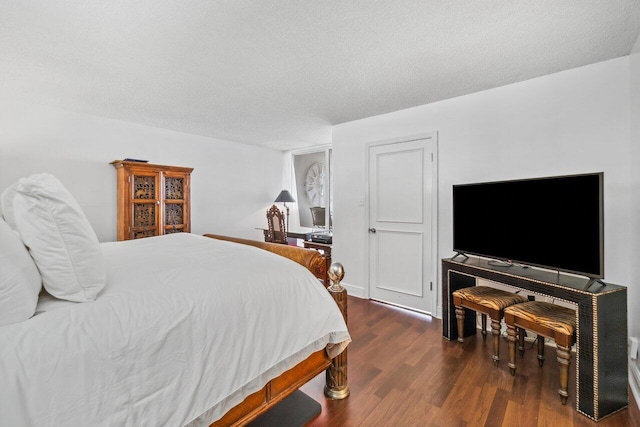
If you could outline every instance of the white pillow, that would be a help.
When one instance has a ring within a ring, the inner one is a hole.
[[[1,213],[4,219],[7,223],[12,229],[16,230],[15,222],[13,216],[13,209],[10,208],[10,205],[14,199],[16,190],[18,183],[14,183],[14,184],[7,188],[3,192],[0,196],[0,206],[7,206]]]
[[[93,301],[106,284],[106,272],[99,243],[95,233],[79,205],[65,187],[52,175],[43,173],[20,179],[17,186],[8,188],[0,198],[7,223],[17,230],[23,242],[28,248],[42,278],[42,284],[49,293],[58,298],[78,302]]]
[[[32,317],[35,311],[41,286],[41,279],[37,269],[30,255],[17,234],[4,220],[0,219],[0,326],[21,322]]]

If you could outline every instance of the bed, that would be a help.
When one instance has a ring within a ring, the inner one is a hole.
[[[341,268],[332,265],[330,293],[319,281],[326,266],[320,254],[312,250],[216,236],[179,233],[137,240],[97,244],[105,274],[103,287],[88,302],[76,302],[39,292],[32,317],[0,326],[0,426],[73,426],[84,425],[137,426],[141,425],[196,426],[244,424],[326,369],[328,378],[324,393],[333,398],[346,397],[346,345],[351,341],[346,325],[346,296],[339,284]],[[26,222],[25,213],[12,212],[3,192],[2,209],[6,222]],[[2,234],[6,223],[0,218],[0,252],[11,234]],[[39,237],[44,232],[30,233],[22,227],[20,238]],[[29,254],[36,261],[36,242],[29,240]],[[43,282],[46,273],[42,263],[35,262]],[[55,228],[59,234],[62,226],[59,221]]]

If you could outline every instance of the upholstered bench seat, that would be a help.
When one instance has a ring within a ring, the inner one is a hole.
[[[486,317],[488,314],[491,319],[491,324],[493,340],[493,347],[494,353],[492,357],[494,363],[497,367],[499,360],[499,346],[500,324],[505,308],[520,303],[526,302],[527,298],[520,295],[495,288],[483,286],[475,286],[471,287],[463,288],[453,292],[453,303],[456,308],[456,314],[458,329],[458,341],[463,342],[464,340],[463,336],[465,308],[471,309],[481,313],[483,341],[486,337]]]
[[[509,306],[527,301],[526,297],[513,293],[490,287],[480,286],[463,288],[454,292],[453,295],[463,299],[493,310],[502,310]]]
[[[511,374],[515,375],[516,368],[515,345],[516,340],[519,340],[522,355],[524,338],[523,329],[529,330],[538,334],[538,363],[542,368],[544,360],[544,336],[555,340],[557,349],[557,359],[560,364],[560,386],[559,393],[562,404],[566,404],[568,393],[568,373],[571,355],[570,348],[575,343],[576,323],[576,311],[569,308],[542,301],[534,301],[510,306],[503,311],[506,324],[509,343],[509,366]]]
[[[538,301],[532,301],[521,304],[513,305],[504,311],[518,317],[523,320],[531,322],[560,334],[572,336],[576,329],[576,314],[574,310],[561,306],[546,302]]]

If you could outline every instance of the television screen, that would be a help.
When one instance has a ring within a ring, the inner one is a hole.
[[[603,251],[603,173],[460,185],[453,186],[453,251],[580,274],[593,278],[604,278]]]

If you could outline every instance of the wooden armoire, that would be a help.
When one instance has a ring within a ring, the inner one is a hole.
[[[180,232],[190,232],[190,175],[193,168],[152,164],[141,162],[121,160],[116,160],[110,163],[117,169],[117,240],[127,240]]]

